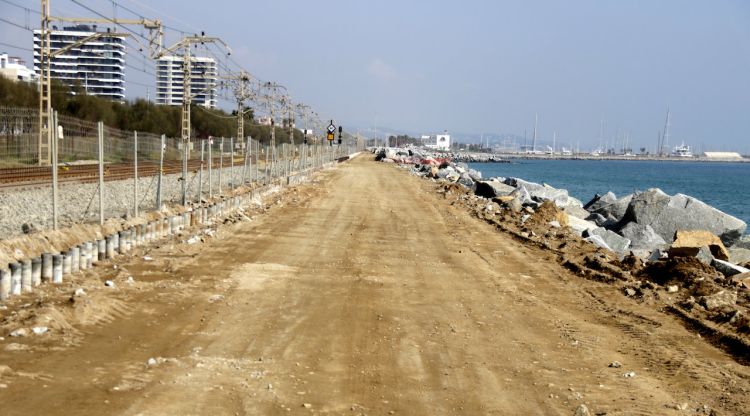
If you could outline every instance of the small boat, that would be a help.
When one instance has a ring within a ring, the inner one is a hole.
[[[684,144],[684,141],[681,145],[677,146],[675,146],[673,150],[671,155],[675,157],[688,158],[694,157],[693,156],[693,154],[691,150],[691,147]]]

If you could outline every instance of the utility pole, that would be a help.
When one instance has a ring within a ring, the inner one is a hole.
[[[243,140],[242,143],[244,143],[244,115],[251,110],[249,109],[245,109],[245,101],[254,98],[255,94],[250,90],[249,85],[251,81],[251,75],[242,69],[238,75],[225,76],[220,78],[236,83],[234,89],[234,95],[237,102],[237,136],[238,140]]]
[[[270,137],[271,141],[270,145],[271,153],[271,161],[272,171],[275,166],[276,154],[275,122],[275,109],[277,104],[276,99],[276,95],[279,89],[287,89],[283,86],[273,82],[267,82],[262,85],[267,91],[264,95],[266,107],[270,118]]]
[[[191,89],[191,78],[192,66],[191,49],[192,45],[211,43],[216,43],[222,45],[231,55],[231,50],[225,42],[219,38],[215,37],[206,37],[203,31],[200,36],[185,36],[178,42],[168,48],[164,48],[158,52],[156,58],[159,58],[169,53],[176,53],[181,50],[183,61],[183,92],[181,118],[181,136],[183,149],[182,190],[182,205],[187,205],[187,166],[190,153],[191,139],[191,103],[193,96]],[[211,90],[215,86],[209,83],[207,90]],[[198,91],[195,95],[206,92],[207,91]]]
[[[140,19],[77,18],[71,17],[58,17],[50,15],[50,0],[41,0],[41,11],[39,73],[39,116],[38,129],[39,133],[38,146],[38,165],[48,165],[51,161],[51,153],[50,148],[53,135],[50,124],[52,112],[51,97],[51,63],[53,58],[91,41],[104,37],[125,37],[129,34],[111,32],[111,33],[98,32],[86,37],[63,48],[52,51],[51,40],[50,22],[55,21],[74,23],[93,23],[121,25],[139,25],[149,30],[149,49],[152,57],[160,50],[163,37],[163,28],[160,20]]]

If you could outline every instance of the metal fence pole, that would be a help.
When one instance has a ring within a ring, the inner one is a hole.
[[[182,189],[181,205],[186,206],[187,204],[187,185],[189,149],[189,140],[184,140],[183,138],[182,143],[183,147],[182,164],[182,178],[181,191]]]
[[[242,177],[241,185],[245,186],[246,180],[246,176],[248,168],[248,163],[250,155],[250,149],[251,141],[249,137],[246,139],[245,150]]]
[[[230,187],[233,191],[235,189],[235,185],[234,184],[235,180],[234,161],[234,138],[230,138]]]
[[[220,158],[219,175],[218,179],[219,181],[218,188],[218,192],[220,196],[222,193],[222,185],[223,163],[224,141],[224,139],[222,136],[220,143]]]
[[[98,122],[98,148],[99,170],[99,213],[100,225],[103,225],[104,221],[104,148],[103,150],[104,142],[104,127],[103,122]]]
[[[133,207],[134,217],[139,217],[138,200],[138,180],[139,182],[138,175],[138,136],[137,131],[134,131],[134,188],[134,192]]]
[[[208,183],[209,187],[209,197],[210,199],[213,195],[212,176],[212,164],[213,160],[212,155],[213,140],[211,137],[208,142],[208,173],[209,179]]]
[[[162,134],[160,144],[160,157],[159,166],[157,187],[156,204],[156,209],[160,211],[162,204],[162,190],[163,170],[163,166],[165,146],[165,135]]]
[[[202,198],[203,175],[204,158],[205,144],[205,139],[201,141],[201,155],[199,171],[198,197],[199,204]]]
[[[264,180],[265,178],[265,183],[268,184],[269,180],[268,173],[269,175],[268,166],[268,153],[270,149],[269,146],[266,146],[266,172]]]
[[[53,229],[58,230],[58,139],[58,114],[56,110],[53,115],[52,126],[54,130],[52,134],[51,152],[52,154],[52,214]]]

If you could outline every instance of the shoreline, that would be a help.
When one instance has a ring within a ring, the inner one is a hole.
[[[738,159],[721,159],[700,157],[686,158],[663,156],[665,157],[645,156],[628,156],[610,155],[598,156],[581,154],[575,155],[522,154],[514,153],[491,153],[485,155],[497,158],[528,160],[580,160],[603,161],[633,161],[656,162],[681,162],[692,163],[697,162],[720,163],[750,163],[750,158],[745,157]],[[475,152],[470,154],[475,155]],[[478,155],[483,153],[476,153]]]

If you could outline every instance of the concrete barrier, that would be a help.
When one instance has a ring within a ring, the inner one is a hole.
[[[57,284],[62,283],[63,279],[63,256],[59,254],[54,254],[52,257],[52,283]]]
[[[75,273],[79,272],[80,268],[80,248],[79,246],[75,246],[68,250],[72,253],[71,266],[71,273]]]
[[[126,237],[127,231],[123,230],[117,233],[117,240],[119,241],[118,248],[119,254],[124,255],[126,252]]]
[[[4,269],[0,269],[0,301],[5,302],[10,297],[11,287],[11,276],[10,272]]]
[[[116,248],[115,243],[115,236],[113,235],[109,235],[105,237],[105,259],[111,259],[115,257]]]
[[[11,289],[10,291],[11,295],[20,295],[22,288],[21,281],[22,267],[20,263],[13,262],[15,263],[9,263],[9,267],[11,276]]]
[[[72,270],[72,260],[73,256],[72,254],[72,250],[68,250],[61,253],[63,257],[63,275],[70,275]]]
[[[22,287],[22,291],[27,293],[32,291],[32,264],[30,259],[26,259],[21,261],[22,267],[22,277],[21,281]]]
[[[50,282],[53,277],[53,254],[49,253],[42,253],[42,272],[41,276],[43,282]]]
[[[97,252],[97,262],[106,260],[106,240],[102,239],[98,240],[96,240]]]
[[[84,245],[86,249],[86,256],[85,258],[86,268],[89,269],[93,267],[94,251],[94,246],[93,242],[88,241],[90,242],[85,242]]]
[[[42,281],[41,275],[42,267],[42,260],[41,256],[39,257],[32,258],[32,286],[39,286]]]

